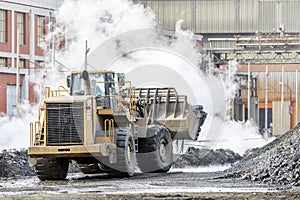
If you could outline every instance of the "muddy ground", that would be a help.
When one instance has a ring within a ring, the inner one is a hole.
[[[137,173],[134,177],[128,178],[116,178],[105,175],[87,176],[75,170],[71,169],[66,181],[41,181],[34,175],[34,171],[28,167],[28,163],[26,151],[3,151],[0,155],[0,199],[20,199],[24,200],[31,199],[300,199],[300,123],[295,128],[289,131],[266,146],[248,151],[242,158],[229,150],[214,150],[190,148],[185,155],[180,156],[174,166],[169,173],[162,174],[156,173]],[[230,168],[226,170],[221,167],[224,171],[214,172],[206,172],[213,171],[212,167],[206,165],[219,165],[224,164]]]
[[[90,176],[86,176],[81,173],[73,173],[69,175],[65,181],[47,181],[41,182],[35,176],[18,178],[2,178],[0,181],[0,199],[21,199],[25,200],[34,199],[103,199],[275,199],[300,199],[300,188],[296,187],[271,186],[264,184],[242,180],[238,178],[224,178],[224,174],[220,172],[183,172],[172,172],[165,174],[154,173],[138,174],[131,178],[115,178],[104,175]]]

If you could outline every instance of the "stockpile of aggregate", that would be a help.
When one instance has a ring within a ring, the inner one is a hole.
[[[193,147],[189,147],[186,153],[182,155],[180,155],[173,165],[173,167],[178,168],[191,167],[204,166],[221,165],[234,163],[238,161],[242,158],[240,155],[228,149],[219,149],[215,150],[207,149],[203,148],[203,149]]]
[[[242,160],[235,164],[229,169],[225,173],[230,177],[239,177],[244,180],[257,181],[263,183],[270,184],[287,185],[291,185],[300,186],[300,123],[293,129],[292,129],[265,146],[261,148],[258,148],[247,151],[245,155]]]
[[[30,176],[35,175],[34,169],[31,167],[29,167],[28,160],[27,150],[24,149],[19,151],[15,150],[4,150],[0,151],[0,177],[13,177]]]

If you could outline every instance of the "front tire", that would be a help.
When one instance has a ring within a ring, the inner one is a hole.
[[[150,172],[163,173],[168,172],[172,165],[173,161],[173,152],[172,139],[170,134],[167,128],[163,126],[155,125],[150,125],[147,129],[147,135],[149,136],[154,133],[154,135],[150,137],[146,138],[139,139],[139,150],[137,156],[137,160],[139,168],[143,172]]]
[[[35,168],[36,173],[39,179],[43,181],[46,180],[64,180],[66,177],[68,172],[69,164],[69,160],[64,158],[58,158],[52,157],[50,158],[37,158],[37,164]]]
[[[134,141],[133,136],[130,129],[116,129],[115,131],[116,135],[117,155],[117,162],[115,163],[110,164],[107,159],[106,161],[102,163],[107,170],[106,171],[108,174],[119,177],[130,177],[134,175],[136,166],[136,160],[135,145]]]

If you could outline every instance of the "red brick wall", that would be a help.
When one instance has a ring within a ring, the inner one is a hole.
[[[6,86],[9,84],[16,84],[16,75],[2,72],[0,72],[0,113],[6,113],[6,91],[7,93]],[[7,10],[7,39],[6,43],[0,43],[0,52],[6,52],[11,53],[12,51],[12,11]],[[25,26],[25,44],[20,46],[20,53],[29,55],[30,50],[30,37],[29,30],[30,26],[29,21],[30,21],[30,17],[29,13],[25,13],[25,20],[24,18]],[[40,56],[44,56],[44,52],[42,48],[37,47],[37,15],[34,16],[35,25],[34,29],[35,35],[34,41],[35,47],[35,55]],[[37,101],[34,90],[34,85],[31,83],[29,83],[28,93],[28,99],[30,103],[36,103]],[[14,12],[14,19],[15,21],[14,26],[15,34],[14,39],[15,47],[15,54],[17,50],[17,12]],[[11,67],[13,62],[16,67],[16,59],[12,60],[11,58],[7,58],[7,63],[8,67]],[[25,67],[28,69],[30,65],[30,61],[26,59],[25,63]],[[45,16],[45,25],[49,24],[49,17]],[[45,30],[46,34],[49,32],[47,25]],[[23,76],[21,76],[20,83],[23,83]]]
[[[14,74],[0,73],[1,78],[0,81],[0,113],[6,113],[6,85],[11,84],[16,84],[16,76]],[[20,83],[24,82],[23,81],[23,77],[21,74],[20,79]]]
[[[30,83],[29,84],[29,99],[28,99],[31,104],[37,103],[37,100],[34,89],[34,84]]]

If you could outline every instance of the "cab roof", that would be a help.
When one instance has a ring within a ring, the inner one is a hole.
[[[114,73],[114,71],[110,70],[88,70],[86,71],[90,74],[103,73]],[[72,71],[71,74],[80,74],[83,72],[81,71]]]

